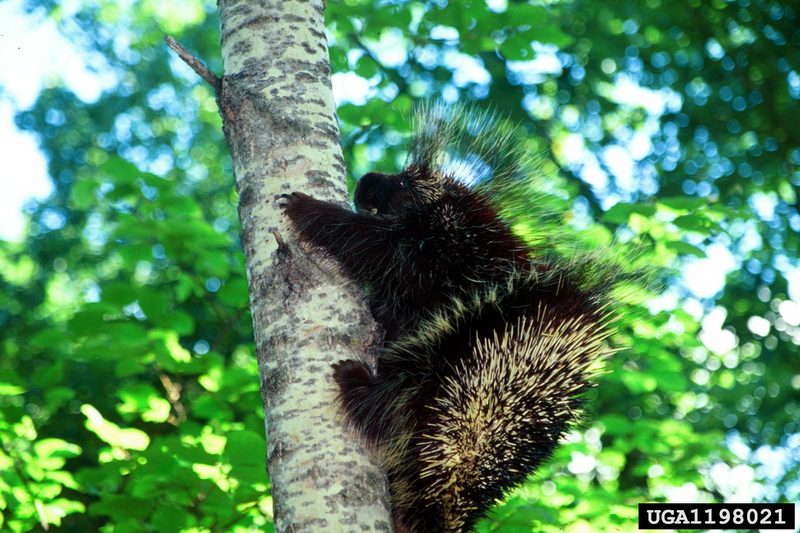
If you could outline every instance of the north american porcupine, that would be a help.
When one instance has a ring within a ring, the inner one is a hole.
[[[335,364],[334,377],[340,387],[340,402],[347,420],[381,455],[388,474],[396,531],[467,531],[504,492],[521,482],[550,455],[575,416],[596,364],[612,351],[605,344],[612,323],[606,296],[614,283],[609,275],[598,275],[592,260],[555,260],[546,251],[532,248],[514,233],[500,215],[494,192],[523,183],[532,170],[529,156],[512,126],[485,113],[436,105],[419,111],[405,169],[394,176],[370,172],[360,179],[355,194],[356,212],[297,193],[289,194],[286,209],[302,239],[325,250],[337,260],[348,276],[365,286],[374,316],[386,329],[386,341],[374,368],[362,361],[347,360]],[[479,183],[471,188],[457,178]]]

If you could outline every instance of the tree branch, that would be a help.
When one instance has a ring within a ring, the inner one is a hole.
[[[163,372],[159,372],[158,376],[167,394],[167,397],[177,416],[175,425],[177,426],[186,420],[187,416],[185,408],[180,401],[181,395],[181,386],[171,380],[169,376]]]
[[[219,95],[222,87],[222,79],[210,71],[205,64],[191,53],[171,36],[165,36],[165,42],[189,67],[214,88],[216,94]]]

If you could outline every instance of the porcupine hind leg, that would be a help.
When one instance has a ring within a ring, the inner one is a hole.
[[[334,373],[334,379],[339,387],[339,404],[344,413],[348,423],[371,445],[378,444],[381,439],[387,436],[388,421],[392,418],[387,415],[392,407],[392,395],[388,393],[384,383],[380,382],[365,363],[353,360],[343,360],[333,365]]]

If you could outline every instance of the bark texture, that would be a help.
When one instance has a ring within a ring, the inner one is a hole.
[[[355,436],[345,431],[333,405],[335,389],[331,377],[331,363],[363,354],[374,342],[375,327],[359,292],[345,282],[332,263],[299,246],[280,207],[282,194],[300,190],[321,199],[346,203],[347,195],[330,79],[322,0],[286,1],[219,0],[225,73],[218,100],[231,153],[239,196],[239,211],[246,262],[268,437],[267,460],[272,486],[277,531],[387,531],[391,530],[384,474]]]

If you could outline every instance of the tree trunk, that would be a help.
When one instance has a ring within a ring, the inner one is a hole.
[[[225,73],[218,98],[238,190],[242,243],[244,247],[268,438],[267,459],[278,531],[387,531],[391,530],[384,474],[356,437],[345,430],[335,409],[331,364],[339,360],[362,356],[375,341],[375,327],[359,291],[348,285],[333,263],[300,246],[280,207],[282,194],[300,190],[321,199],[345,203],[347,198],[337,122],[330,84],[330,71],[321,0],[265,1],[219,0]]]

